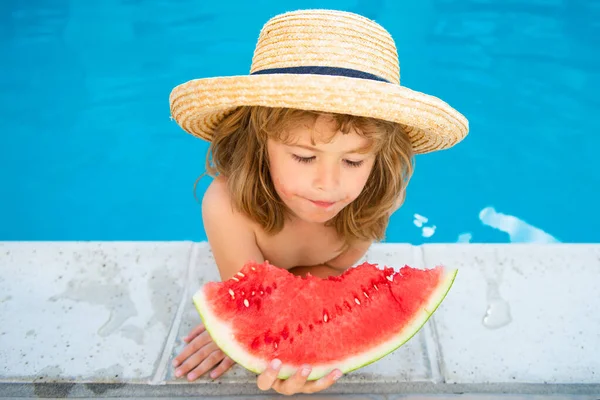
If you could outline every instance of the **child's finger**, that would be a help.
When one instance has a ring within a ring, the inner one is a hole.
[[[172,363],[174,367],[177,367],[191,356],[201,349],[206,345],[210,343],[214,343],[210,337],[207,332],[203,332],[203,333],[193,339],[183,350],[179,355],[174,358]]]
[[[219,350],[217,346],[212,342],[211,342],[202,348],[194,353],[188,358],[184,361],[182,365],[175,370],[175,376],[179,378],[187,374],[187,373],[195,368],[211,355],[215,350]],[[202,374],[194,374],[199,376]],[[189,375],[187,379],[190,379]]]
[[[192,381],[200,377],[210,370],[214,366],[218,364],[225,356],[224,354],[218,347],[214,346],[214,349],[208,355],[203,357],[200,361],[195,363],[196,367],[192,371],[188,373],[187,377],[188,381]],[[213,346],[209,347],[213,348]]]
[[[188,335],[183,338],[183,340],[187,343],[205,331],[205,326],[201,323],[192,330]]]
[[[216,368],[212,371],[211,370],[210,376],[213,380],[217,378],[223,374],[232,367],[235,363],[230,357],[226,356]]]
[[[260,390],[266,391],[270,389],[277,380],[277,376],[279,372],[281,365],[281,361],[276,359],[271,362],[268,368],[263,371],[257,378],[257,385]]]
[[[291,395],[304,392],[304,387],[306,383],[307,378],[311,371],[311,367],[308,365],[304,365],[292,376],[289,379],[277,381],[273,387],[278,393],[285,395]]]
[[[333,385],[342,375],[341,371],[336,369],[329,374],[325,376],[320,379],[306,384],[304,388],[303,393],[315,393],[326,389]]]

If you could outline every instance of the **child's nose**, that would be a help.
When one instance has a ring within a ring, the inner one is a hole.
[[[317,175],[315,181],[315,185],[317,189],[324,191],[329,191],[338,187],[340,183],[340,168],[337,166],[323,166],[317,170]]]

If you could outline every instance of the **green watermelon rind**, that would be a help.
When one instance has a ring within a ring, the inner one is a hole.
[[[431,295],[426,306],[422,308],[420,313],[416,314],[411,323],[406,325],[403,331],[391,339],[368,351],[342,361],[338,361],[313,367],[311,373],[307,379],[310,381],[319,379],[335,369],[341,370],[345,374],[364,367],[377,361],[399,348],[411,339],[425,324],[435,312],[446,297],[454,282],[458,271],[457,269],[445,269],[445,274]],[[228,326],[220,322],[218,318],[208,311],[210,309],[202,288],[193,295],[193,302],[202,320],[205,327],[212,339],[222,351],[234,361],[250,371],[260,375],[268,366],[268,361],[259,359],[248,353],[233,340],[225,340],[228,336],[232,335],[231,330]],[[301,366],[283,364],[278,375],[278,379],[289,379]]]

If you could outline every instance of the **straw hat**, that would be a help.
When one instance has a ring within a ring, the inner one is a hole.
[[[187,132],[208,141],[212,139],[213,131],[223,118],[240,106],[282,107],[365,116],[396,122],[404,125],[411,139],[416,154],[451,148],[468,134],[468,121],[463,115],[438,98],[412,90],[400,85],[400,67],[394,40],[385,29],[373,21],[353,13],[328,10],[300,10],[277,15],[268,21],[261,30],[254,53],[249,75],[195,79],[174,87],[170,95],[171,117]]]

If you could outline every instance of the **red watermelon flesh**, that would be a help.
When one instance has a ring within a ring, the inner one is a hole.
[[[235,277],[223,282],[209,282],[195,294],[193,300],[213,340],[230,358],[251,371],[261,373],[272,359],[277,358],[284,362],[278,378],[284,379],[292,375],[305,363],[313,367],[309,380],[317,379],[337,368],[346,373],[376,361],[405,343],[422,327],[444,298],[453,282],[457,272],[440,266],[432,269],[417,269],[406,266],[397,271],[389,267],[379,268],[374,264],[366,263],[349,269],[340,276],[323,279],[312,276],[300,277],[266,262],[262,264],[247,263]]]

